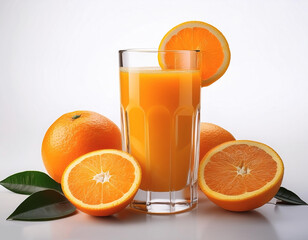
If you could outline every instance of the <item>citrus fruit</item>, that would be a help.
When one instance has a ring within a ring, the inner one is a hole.
[[[199,156],[200,162],[202,159],[208,151],[216,146],[225,142],[235,140],[234,136],[229,132],[223,128],[215,124],[202,122],[200,125],[200,158]]]
[[[43,140],[41,149],[42,157],[45,167],[50,176],[57,182],[61,182],[62,173],[69,163],[78,157],[92,151],[100,149],[121,149],[121,133],[117,125],[107,118],[97,113],[89,111],[76,111],[74,112],[66,113],[59,118],[50,126],[45,135]]]
[[[95,216],[107,216],[120,211],[128,205],[138,190],[141,180],[141,169],[138,162],[129,154],[122,151],[111,149],[105,149],[88,153],[74,160],[65,170],[62,177],[61,185],[64,194],[71,203],[76,206],[76,208],[88,214]]]
[[[245,140],[238,140],[224,143],[216,147],[208,152],[201,162],[199,168],[198,181],[201,189],[209,199],[222,208],[233,211],[248,211],[259,207],[263,205],[273,198],[278,191],[282,181],[284,170],[283,162],[277,153],[267,145],[257,142]]]
[[[189,21],[178,25],[171,29],[163,38],[160,43],[159,48],[160,51],[171,50],[200,50],[201,54],[201,69],[202,87],[210,85],[217,80],[224,74],[228,67],[230,62],[230,52],[228,43],[223,34],[215,27],[207,23],[199,21]],[[159,55],[159,62],[162,68],[172,69],[175,61],[172,57],[172,52],[163,55]]]

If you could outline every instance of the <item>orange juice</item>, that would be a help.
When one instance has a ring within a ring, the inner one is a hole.
[[[200,86],[201,82],[200,71],[196,70],[163,70],[156,68],[122,68],[120,70],[121,104],[122,126],[125,150],[132,154],[140,163],[142,170],[142,178],[141,189],[145,191],[164,192],[181,190],[191,182],[191,178],[195,175],[192,171],[197,163],[198,157],[198,147],[196,147],[199,131]]]

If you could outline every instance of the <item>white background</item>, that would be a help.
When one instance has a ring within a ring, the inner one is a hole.
[[[262,142],[274,148],[283,159],[285,166],[283,185],[297,193],[308,202],[308,182],[307,178],[308,158],[308,24],[308,1],[300,0],[253,0],[247,1],[207,0],[172,1],[162,0],[151,1],[139,0],[119,1],[87,0],[0,0],[0,180],[15,172],[34,169],[44,171],[40,150],[43,137],[49,126],[64,113],[76,110],[91,110],[103,114],[120,126],[118,65],[118,50],[129,48],[157,48],[164,34],[177,24],[190,20],[206,21],[222,31],[229,43],[231,51],[231,63],[226,73],[220,80],[209,87],[202,89],[201,121],[216,123],[228,130],[238,139],[248,139]]]

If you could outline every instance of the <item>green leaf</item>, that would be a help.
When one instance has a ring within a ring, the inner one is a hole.
[[[40,191],[48,189],[53,189],[62,192],[61,187],[61,185],[55,181],[46,174],[42,172],[36,171],[23,171],[25,172],[20,172],[10,176],[0,182],[0,186],[1,185],[11,191],[22,194],[31,194]]]
[[[282,201],[283,202],[276,202],[278,203],[285,204],[302,205],[307,205],[307,203],[301,199],[293,192],[281,186],[278,192],[275,196],[275,198]]]
[[[34,221],[38,221],[51,220],[65,217],[75,212],[76,208],[66,199],[64,195],[57,191],[49,189],[34,193],[21,203],[16,209],[6,220],[15,220]]]

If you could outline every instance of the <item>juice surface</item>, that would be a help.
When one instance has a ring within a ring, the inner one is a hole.
[[[140,163],[142,170],[142,182],[140,187],[142,190],[160,192],[175,191],[183,189],[195,174],[190,171],[197,162],[198,158],[198,154],[196,145],[199,138],[200,85],[201,83],[200,72],[196,70],[165,70],[150,68],[120,68],[121,101],[122,129],[124,138],[125,150],[132,154]]]

